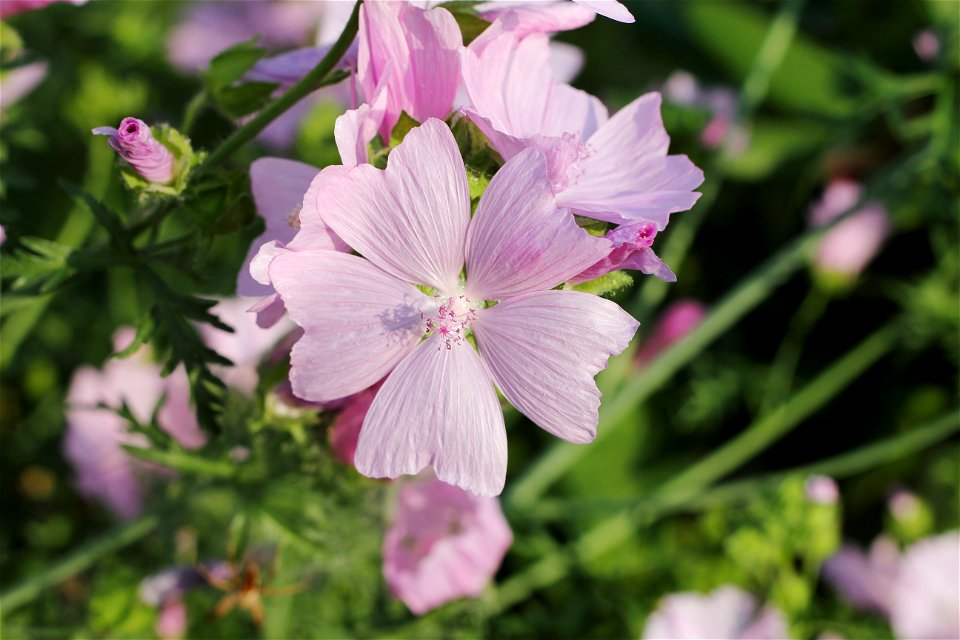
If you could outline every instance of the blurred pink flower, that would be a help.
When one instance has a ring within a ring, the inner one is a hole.
[[[294,326],[289,321],[279,322],[266,330],[257,325],[255,316],[248,311],[249,301],[235,298],[221,301],[210,311],[235,330],[231,334],[207,324],[200,325],[201,334],[207,346],[233,362],[233,367],[216,366],[214,370],[227,385],[243,393],[250,393],[255,390],[259,379],[257,368],[263,358]]]
[[[413,613],[419,615],[455,599],[479,596],[495,574],[512,541],[512,533],[496,498],[478,497],[433,478],[418,478],[403,482],[398,493],[394,520],[386,534],[383,547],[383,573],[392,593],[403,601]]]
[[[189,384],[184,370],[180,367],[165,378],[160,376],[161,367],[149,361],[146,352],[142,350],[128,358],[109,360],[100,371],[87,366],[75,370],[67,396],[67,430],[63,444],[65,456],[75,468],[77,490],[86,496],[102,501],[121,518],[130,519],[138,516],[142,507],[142,490],[138,476],[148,469],[136,461],[125,452],[121,445],[148,446],[145,437],[128,431],[126,421],[110,409],[98,408],[101,403],[115,408],[125,403],[138,422],[149,422],[157,403],[166,395],[165,402],[157,417],[158,425],[187,449],[202,447],[206,440],[189,405]],[[115,336],[116,349],[121,349],[133,340],[133,329],[120,329]]]
[[[273,258],[268,273],[292,318],[306,333],[292,350],[290,379],[297,397],[324,402],[355,394],[387,376],[364,421],[356,454],[357,470],[370,477],[395,477],[433,466],[439,479],[485,496],[501,492],[506,473],[506,433],[494,382],[513,405],[547,431],[573,442],[589,442],[595,435],[600,394],[593,379],[610,356],[625,349],[638,324],[616,304],[593,295],[550,289],[608,254],[610,242],[587,235],[568,214],[558,211],[549,187],[545,156],[532,148],[509,160],[490,182],[472,218],[464,164],[449,128],[432,118],[410,132],[392,152],[386,172],[369,165],[327,167],[311,186],[325,223],[363,257],[326,250],[285,251]],[[429,296],[411,283],[429,286],[436,292]],[[481,354],[465,339],[473,332]],[[469,274],[466,283],[459,282],[464,263]],[[500,303],[486,309],[485,299]],[[310,232],[304,218],[301,233]]]
[[[822,571],[824,577],[854,608],[880,613],[889,617],[893,589],[896,582],[900,558],[900,553],[895,542],[889,538],[882,536],[875,539],[867,555],[853,545],[845,545],[824,564]]]
[[[67,3],[77,5],[83,5],[87,0],[3,0],[0,3],[0,19],[5,19],[19,13],[40,9],[55,3]]]
[[[110,146],[144,178],[152,183],[163,184],[170,183],[174,178],[174,157],[168,148],[154,138],[149,126],[141,120],[131,117],[126,117],[121,122],[119,128],[107,127],[98,127],[92,130],[93,135],[107,135]]]
[[[672,594],[662,599],[657,608],[648,618],[642,638],[646,639],[669,640],[701,640],[707,638],[718,640],[782,640],[789,637],[786,622],[781,612],[770,604],[761,608],[755,597],[734,586],[723,586],[708,594],[701,594],[692,592]]]
[[[732,89],[724,86],[709,88],[703,87],[696,77],[686,71],[680,70],[674,72],[668,77],[663,86],[664,98],[676,104],[706,110],[711,116],[700,136],[701,142],[705,148],[714,149],[724,146],[727,152],[737,154],[745,151],[748,143],[748,133],[736,120],[738,101],[736,92]]]
[[[650,363],[665,349],[683,338],[697,327],[702,321],[706,313],[706,307],[700,302],[690,299],[684,299],[671,304],[662,314],[656,325],[641,346],[636,356],[636,362],[638,366],[644,366]]]
[[[460,81],[459,50],[462,46],[461,31],[452,14],[441,7],[423,10],[406,3],[372,0],[363,4],[360,14],[357,78],[367,102],[371,102],[381,87],[386,86],[386,103],[384,116],[379,129],[380,136],[385,143],[389,142],[391,132],[403,111],[420,123],[431,117],[443,119],[450,113]]]
[[[960,637],[960,532],[954,531],[921,540],[909,547],[902,556],[896,578],[892,588],[891,624],[897,637],[903,640],[916,638],[952,640]]]
[[[941,49],[941,43],[939,38],[933,29],[924,29],[916,34],[912,40],[912,44],[917,55],[920,59],[926,62],[933,62],[938,56]]]
[[[8,69],[3,71],[0,75],[0,112],[8,108],[33,90],[46,77],[48,70],[48,64],[44,61],[39,61]]]
[[[916,494],[904,489],[899,489],[888,499],[888,507],[893,517],[897,520],[910,520],[918,516],[921,513],[922,505]]]
[[[206,579],[193,565],[179,565],[164,569],[143,579],[139,588],[139,596],[141,601],[151,606],[160,608],[154,628],[157,636],[163,640],[183,638],[186,634],[188,624],[187,611],[182,599],[183,594],[188,591],[208,584]],[[209,574],[221,580],[230,580],[234,571],[228,563],[220,561],[203,563]]]
[[[650,93],[640,97],[609,118],[605,107],[595,97],[555,80],[549,69],[549,48],[546,36],[534,34],[520,40],[502,25],[495,25],[463,51],[463,76],[470,107],[463,109],[506,160],[530,147],[541,149],[547,156],[551,186],[560,206],[589,217],[619,223],[652,220],[660,231],[667,225],[671,213],[690,209],[701,194],[691,191],[703,182],[703,173],[685,156],[667,156],[669,140],[660,116],[660,94]]]
[[[180,600],[172,600],[161,605],[154,628],[156,634],[162,640],[175,640],[185,637],[187,630],[187,611],[184,603]]]
[[[835,504],[839,498],[839,489],[835,481],[831,477],[823,475],[812,475],[805,480],[805,494],[807,499],[812,502],[820,504],[829,505]]]
[[[860,273],[878,252],[890,230],[890,225],[886,210],[879,202],[869,202],[828,231],[821,241],[815,257],[816,267],[828,273],[854,277]],[[826,225],[855,205],[860,198],[862,189],[859,183],[841,178],[833,180],[826,188],[820,200],[811,207],[809,214],[810,224],[815,227]]]
[[[215,55],[236,44],[257,37],[265,47],[286,47],[306,44],[319,25],[323,34],[337,26],[326,22],[336,22],[336,15],[343,4],[353,8],[350,2],[307,2],[268,0],[246,0],[242,2],[197,2],[186,7],[183,21],[171,31],[167,44],[168,54],[173,65],[185,72],[193,72],[205,67]]]

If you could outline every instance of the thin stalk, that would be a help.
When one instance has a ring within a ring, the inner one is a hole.
[[[659,487],[649,499],[619,511],[588,531],[572,544],[570,549],[551,554],[505,582],[499,589],[496,608],[501,611],[526,598],[530,593],[562,579],[576,561],[590,561],[626,542],[642,526],[651,523],[663,513],[696,498],[698,492],[742,465],[789,432],[807,417],[834,397],[845,387],[892,349],[896,342],[896,325],[890,324],[875,332],[825,370],[777,410],[755,422],[738,436],[707,457]]]
[[[227,138],[206,160],[197,170],[196,175],[200,175],[206,171],[221,164],[240,148],[255,137],[274,120],[310,93],[331,81],[331,73],[342,58],[353,41],[358,29],[359,11],[363,0],[357,0],[349,20],[335,43],[321,61],[302,78],[283,94],[260,111],[257,115]]]
[[[39,573],[33,574],[16,585],[0,594],[0,604],[5,615],[30,602],[45,590],[88,568],[101,558],[117,551],[147,536],[157,528],[162,520],[159,514],[145,515],[134,521],[120,525],[76,550]]]
[[[199,475],[221,478],[231,478],[236,475],[238,467],[234,462],[211,460],[183,451],[168,451],[132,446],[124,446],[125,451],[133,457],[163,465],[179,471]]]

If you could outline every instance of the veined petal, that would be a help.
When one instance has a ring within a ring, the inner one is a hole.
[[[385,116],[387,94],[385,89],[385,85],[381,85],[376,91],[369,104],[362,104],[357,109],[349,110],[336,119],[334,130],[334,135],[336,143],[343,165],[351,167],[368,162],[367,146],[376,136]],[[390,71],[384,72],[389,75]]]
[[[382,171],[370,165],[362,165],[346,171],[339,169],[328,176],[329,168],[315,181],[315,201],[324,220],[343,240],[378,267],[398,278],[412,283],[429,285],[443,291],[455,291],[464,259],[464,244],[470,217],[470,204],[464,164],[450,130],[439,120],[431,119],[408,133],[403,142],[391,152],[387,169]]]
[[[608,358],[625,350],[639,325],[636,320],[611,301],[581,292],[552,290],[524,294],[504,301],[480,313],[473,326],[481,356],[488,365],[501,392],[515,407],[539,426],[556,436],[575,443],[589,442],[595,438],[601,396],[593,377],[607,366]]]
[[[355,458],[357,469],[366,476],[394,478],[403,474],[415,474],[428,465],[432,465],[439,479],[479,495],[492,496],[501,493],[505,481],[507,458],[506,434],[502,412],[490,376],[476,352],[469,344],[456,344],[450,349],[443,348],[441,341],[435,336],[423,342],[397,366],[382,386],[368,412],[361,431]]]
[[[569,212],[557,208],[550,187],[545,156],[540,150],[531,148],[524,151],[507,162],[494,176],[481,199],[467,235],[466,261],[467,267],[467,287],[470,297],[489,300],[498,300],[527,291],[550,288],[579,273],[607,255],[611,246],[608,240],[591,236],[577,226]]]
[[[422,335],[420,309],[426,297],[416,288],[385,273],[360,257],[332,251],[307,250],[286,252],[274,258],[269,267],[271,280],[282,298],[290,317],[306,332],[292,349],[290,378],[294,393],[302,399],[324,402],[341,398],[367,388],[385,375],[415,346]]]
[[[319,170],[311,165],[281,158],[266,157],[255,160],[250,166],[251,187],[257,211],[264,221],[266,230],[251,243],[237,279],[237,293],[242,296],[264,296],[272,293],[272,288],[259,282],[251,277],[249,267],[263,244],[272,241],[287,243],[296,235],[297,229],[290,222],[302,203],[304,194]]]
[[[580,176],[576,183],[558,193],[558,203],[589,216],[614,222],[648,219],[656,222],[660,230],[665,227],[671,213],[686,210],[693,206],[700,194],[691,192],[703,182],[703,173],[685,155],[666,156],[669,138],[664,128],[660,114],[661,96],[657,93],[647,93],[623,108],[597,130],[587,141],[589,152],[578,164]]]

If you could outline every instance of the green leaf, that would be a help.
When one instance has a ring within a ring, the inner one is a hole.
[[[486,28],[490,26],[490,22],[483,19],[474,12],[468,12],[461,9],[454,9],[457,5],[451,5],[451,11],[460,29],[462,36],[464,46],[468,45],[480,35]]]
[[[255,38],[235,45],[220,53],[212,59],[209,67],[204,76],[211,90],[215,93],[221,89],[237,81],[259,61],[267,53],[266,49],[257,46],[257,38]]]
[[[390,138],[390,146],[395,147],[401,143],[409,131],[421,124],[404,111],[402,111],[397,122],[391,131]]]
[[[597,295],[606,295],[630,286],[633,282],[633,278],[624,271],[613,271],[597,278],[571,287],[565,287],[573,290],[580,291]]]
[[[213,93],[214,101],[226,114],[232,117],[241,117],[257,111],[267,104],[278,85],[265,82],[248,82],[221,88]]]

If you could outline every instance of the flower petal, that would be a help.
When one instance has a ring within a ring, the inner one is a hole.
[[[463,261],[464,242],[470,218],[470,204],[464,164],[451,132],[440,120],[431,119],[408,133],[404,141],[391,152],[387,169],[383,172],[370,165],[362,165],[346,171],[339,167],[325,169],[312,186],[316,187],[314,201],[324,220],[342,239],[377,266],[393,276],[413,283],[429,285],[446,292],[456,290]]]
[[[370,408],[361,431],[355,458],[357,469],[366,476],[394,478],[403,474],[415,474],[428,465],[432,465],[439,479],[479,495],[494,496],[501,492],[505,481],[507,458],[506,435],[502,411],[489,374],[474,349],[468,344],[458,344],[449,349],[442,348],[439,338],[433,337],[422,343],[400,363],[386,380]]]
[[[545,156],[540,150],[531,148],[524,151],[507,162],[496,174],[482,196],[467,236],[466,257],[469,295],[473,298],[497,300],[531,290],[548,289],[579,273],[608,254],[611,244],[605,239],[591,236],[577,226],[573,218],[567,211],[557,209],[550,187]]]
[[[636,320],[611,301],[589,294],[573,291],[543,291],[525,294],[505,301],[480,313],[473,326],[481,356],[488,365],[501,392],[515,407],[539,426],[556,436],[575,443],[589,442],[595,438],[601,396],[593,377],[607,366],[607,359],[625,350],[639,325]]]
[[[243,296],[266,296],[272,292],[272,288],[259,282],[251,276],[249,267],[263,244],[272,241],[288,243],[298,232],[288,221],[301,205],[304,194],[319,170],[311,165],[281,158],[267,157],[255,160],[250,167],[251,186],[257,211],[264,220],[267,229],[251,243],[237,279],[237,294]]]
[[[581,5],[589,8],[599,14],[619,22],[626,23],[634,23],[635,19],[628,9],[620,2],[616,0],[573,0]]]
[[[302,399],[322,402],[338,399],[367,388],[385,375],[416,345],[422,334],[419,307],[426,297],[415,288],[384,273],[362,258],[337,252],[321,250],[288,251],[274,258],[270,265],[270,277],[282,299],[290,316],[306,333],[292,348],[290,378],[294,393]]]
[[[557,199],[560,205],[596,218],[616,222],[651,219],[663,230],[669,219],[669,214],[690,209],[701,194],[691,191],[703,182],[703,173],[685,155],[666,156],[669,140],[660,115],[661,96],[657,93],[647,93],[626,106],[600,127],[587,141],[592,152],[580,161],[578,167],[582,174],[578,182],[559,193]]]

